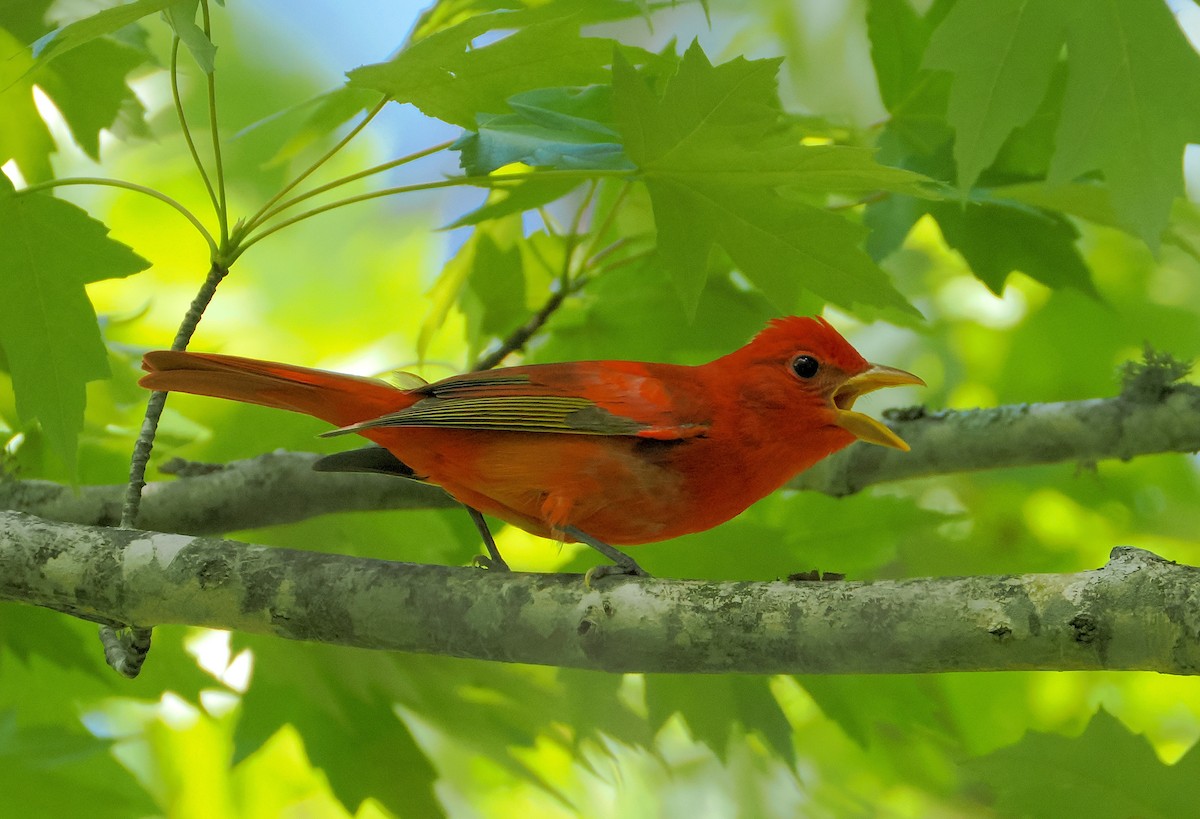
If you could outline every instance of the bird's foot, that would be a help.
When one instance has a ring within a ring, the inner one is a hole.
[[[482,555],[476,555],[473,560],[473,565],[479,568],[495,572],[509,572],[512,570],[497,552],[494,556]]]
[[[584,584],[588,589],[592,588],[595,582],[605,577],[616,575],[623,576],[648,577],[652,576],[631,559],[627,564],[605,564],[592,567],[585,573]]]
[[[787,580],[790,582],[811,582],[842,581],[846,579],[845,573],[831,572],[825,572],[823,573],[816,569],[806,571],[798,572],[788,575]]]

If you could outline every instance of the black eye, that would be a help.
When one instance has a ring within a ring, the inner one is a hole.
[[[793,360],[791,364],[793,370],[800,378],[807,379],[813,378],[818,372],[820,365],[817,359],[809,355],[800,355]]]

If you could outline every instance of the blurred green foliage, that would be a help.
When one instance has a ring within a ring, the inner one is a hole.
[[[369,374],[404,368],[434,379],[468,367],[553,301],[548,317],[513,360],[629,358],[698,363],[738,347],[773,315],[823,309],[869,358],[920,372],[930,389],[887,399],[957,407],[1115,395],[1119,369],[1148,343],[1187,359],[1200,350],[1197,210],[1183,198],[1182,147],[1194,130],[1197,57],[1159,0],[1121,0],[1090,16],[1081,0],[1011,2],[874,0],[860,4],[721,2],[657,9],[643,2],[442,0],[394,42],[395,56],[352,71],[350,86],[290,45],[297,35],[277,7],[234,4],[191,16],[197,4],[140,1],[71,21],[55,3],[0,2],[0,319],[0,422],[8,474],[82,483],[122,483],[146,396],[135,385],[141,351],[167,345],[214,256],[232,264],[192,346]],[[626,676],[366,652],[164,626],[141,678],[124,682],[105,667],[90,624],[0,603],[0,792],[30,816],[508,816],[745,816],[1176,815],[1198,800],[1191,749],[1200,735],[1200,683],[1148,674],[1025,673],[809,678]],[[766,580],[815,567],[863,578],[1088,570],[1121,543],[1200,564],[1200,478],[1194,458],[1162,454],[1125,463],[1073,464],[924,479],[840,499],[780,492],[723,527],[639,550],[637,557],[655,575]],[[464,564],[478,549],[471,522],[458,511],[338,515],[239,535],[258,543]],[[221,462],[279,448],[333,451],[316,421],[255,407],[172,396],[154,456]],[[225,243],[176,117],[169,80],[173,31],[184,37],[177,79],[198,155],[212,175],[207,76],[191,54],[213,60],[231,239]],[[382,164],[395,165],[268,217],[266,203],[372,111],[383,90],[423,112],[401,121],[393,104],[282,201]],[[505,529],[499,539],[517,568],[584,570],[594,556]],[[162,191],[206,226],[216,249],[163,201],[102,185],[10,190],[73,177],[111,177]],[[242,256],[237,244],[308,208],[391,188],[428,187],[329,210],[267,236]],[[304,8],[332,32],[394,26],[353,9]],[[1099,45],[1120,36],[1130,48],[1125,62]],[[1108,96],[1091,93],[1107,69],[1119,79]],[[245,234],[235,220],[264,214]]]

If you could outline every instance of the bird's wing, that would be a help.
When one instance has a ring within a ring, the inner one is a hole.
[[[410,391],[421,398],[409,407],[327,433],[335,435],[382,427],[427,427],[524,432],[545,432],[608,436],[629,436],[667,440],[695,437],[707,433],[709,421],[693,380],[686,376],[692,368],[615,361],[523,366],[454,376]]]

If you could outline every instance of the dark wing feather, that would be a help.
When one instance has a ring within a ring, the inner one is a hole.
[[[460,375],[414,389],[410,394],[425,396],[401,410],[325,433],[330,436],[383,427],[428,427],[521,432],[542,432],[610,436],[631,436],[667,439],[694,437],[707,431],[707,420],[680,414],[671,404],[642,398],[648,379],[659,385],[651,374],[633,369],[644,366],[617,362],[581,362],[569,365],[539,365]]]

